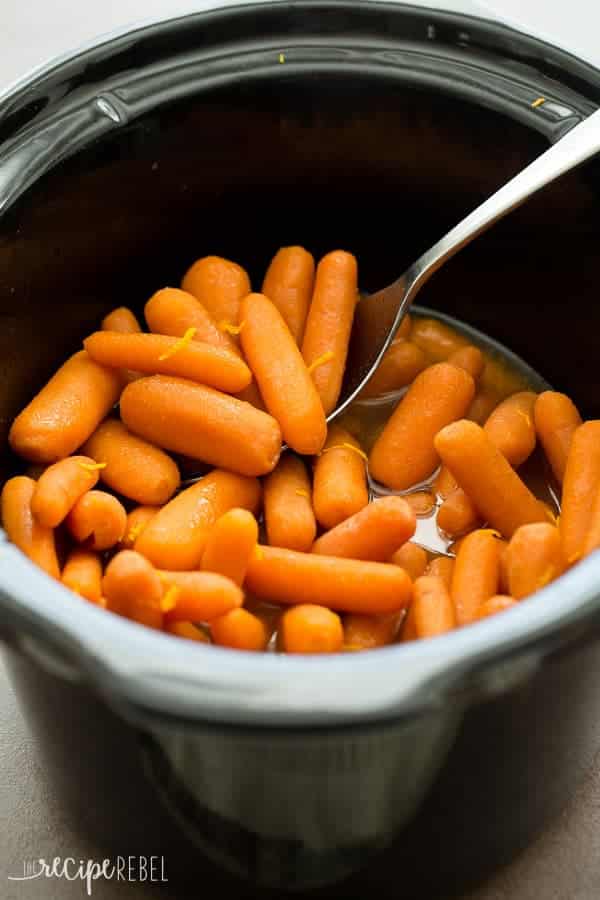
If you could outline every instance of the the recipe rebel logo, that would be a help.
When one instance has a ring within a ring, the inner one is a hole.
[[[136,882],[169,882],[166,874],[164,856],[118,856],[114,859],[104,859],[100,861],[89,859],[85,860],[72,857],[55,857],[49,861],[43,858],[24,860],[22,875],[9,875],[8,879],[12,881],[29,882],[38,879],[60,879],[68,881],[81,881],[87,895],[92,897],[93,883],[98,880]]]

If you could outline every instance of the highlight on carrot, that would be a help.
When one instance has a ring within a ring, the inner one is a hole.
[[[282,649],[289,653],[311,654],[318,653],[334,653],[340,650],[344,643],[344,631],[340,617],[334,612],[321,606],[308,604],[301,604],[286,611],[282,618],[280,627],[281,643]]]
[[[273,258],[266,272],[262,287],[262,293],[272,301],[281,314],[296,342],[301,345],[313,290],[315,270],[314,257],[301,246],[282,247]]]
[[[246,509],[232,508],[226,512],[217,520],[209,533],[203,553],[201,565],[203,570],[218,573],[226,576],[239,586],[243,585],[248,565],[257,545],[258,539],[258,524],[252,513]]]
[[[181,288],[201,301],[215,322],[223,321],[238,325],[240,302],[251,290],[249,277],[243,268],[230,260],[215,256],[207,256],[196,261],[186,272],[181,283]]]
[[[455,628],[456,620],[454,606],[444,579],[440,577],[424,575],[416,579],[414,586],[413,611],[416,637],[420,639],[441,635]]]
[[[519,600],[543,588],[561,574],[565,568],[559,531],[556,527],[548,523],[536,523],[522,526],[516,530],[507,547],[505,561],[508,583],[508,592],[515,600]]]
[[[331,529],[362,509],[369,503],[369,497],[367,487],[366,456],[359,443],[350,433],[334,422],[329,426],[326,443],[315,463],[313,479],[313,500],[315,516],[322,527]]]
[[[156,571],[144,557],[134,551],[124,550],[116,554],[107,566],[102,583],[102,591],[107,603],[107,608],[111,611],[153,628],[161,629],[163,625],[163,617],[161,602],[164,591],[162,583]]]
[[[312,501],[312,487],[304,462],[298,457],[289,453],[281,458],[274,471],[264,479],[264,519],[268,544],[299,551],[309,551],[315,539],[317,528]]]
[[[477,621],[497,614],[513,607],[516,605],[515,599],[507,595],[497,594],[484,601],[479,607],[473,621]]]
[[[73,538],[80,543],[85,543],[90,549],[99,551],[108,549],[119,543],[124,536],[127,523],[127,515],[124,508],[117,498],[103,491],[95,490],[90,490],[81,497],[74,505],[65,520],[68,529]]]
[[[60,579],[60,569],[56,549],[54,531],[38,522],[34,516],[31,507],[32,500],[36,485],[34,480],[26,476],[16,476],[5,482],[0,498],[0,510],[2,525],[9,540],[33,562],[55,579]]]
[[[415,515],[409,504],[401,497],[390,496],[377,499],[358,512],[318,538],[312,548],[312,553],[335,557],[385,562],[389,560],[393,552],[413,536],[416,525]]]
[[[49,528],[55,528],[62,523],[74,505],[85,493],[96,485],[100,472],[100,468],[94,459],[89,456],[80,455],[67,458],[51,465],[42,473],[36,483],[31,502],[31,510],[39,523]]]
[[[158,575],[164,589],[163,602],[165,621],[169,622],[179,620],[198,622],[209,622],[241,606],[243,602],[244,596],[239,586],[226,576],[214,572],[198,571],[176,571],[158,570]]]
[[[538,395],[534,409],[534,418],[537,434],[558,485],[562,485],[569,450],[575,430],[583,423],[579,412],[573,402],[564,394],[552,391],[546,391]]]
[[[103,606],[102,583],[102,563],[98,554],[93,551],[75,547],[70,553],[63,568],[61,580],[66,587],[93,603]]]
[[[403,568],[408,574],[413,581],[423,575],[428,565],[428,558],[427,553],[424,548],[411,541],[408,541],[391,555],[390,562]]]
[[[592,518],[592,503],[600,484],[600,420],[592,420],[582,424],[573,433],[567,458],[563,482],[561,513],[559,527],[565,564],[571,566],[582,558]]]
[[[385,615],[368,615],[352,614],[345,616],[343,623],[343,630],[344,650],[367,650],[388,645],[394,641],[398,632],[400,621],[400,615],[396,613]]]
[[[243,608],[237,608],[214,620],[211,624],[211,635],[215,644],[220,646],[249,651],[261,651],[265,649],[268,639],[267,629],[261,619]]]
[[[480,529],[473,532],[463,539],[455,561],[450,592],[458,625],[464,625],[473,621],[481,604],[498,592],[500,559],[500,549],[497,535],[491,529]]]

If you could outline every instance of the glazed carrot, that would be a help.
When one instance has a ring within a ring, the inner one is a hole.
[[[264,515],[268,543],[275,546],[300,551],[309,551],[316,537],[316,522],[312,504],[312,491],[310,481],[303,461],[291,454],[286,454],[279,462],[276,468],[264,481]]]
[[[407,387],[427,365],[427,360],[423,351],[415,344],[410,341],[402,339],[396,339],[385,354],[375,373],[361,393],[361,398],[375,397]]]
[[[192,339],[217,346],[239,355],[237,344],[226,330],[218,326],[202,303],[192,294],[176,288],[167,287],[156,292],[147,302],[144,309],[144,315],[150,332],[181,338],[191,328],[196,329]]]
[[[296,344],[280,313],[269,299],[260,294],[250,294],[241,302],[240,313],[245,324],[241,336],[242,347],[268,410],[280,424],[283,438],[291,448],[302,454],[311,455],[320,452],[326,438],[327,428],[322,405],[312,380]]]
[[[416,579],[414,586],[414,595],[413,604],[416,636],[420,639],[440,635],[453,629],[456,624],[454,605],[444,579],[434,576],[423,576]]]
[[[341,251],[335,251],[322,258],[317,267],[313,294],[302,344],[302,354],[311,374],[326,415],[333,411],[340,395],[354,313],[358,297],[357,274],[357,264],[354,255]]]
[[[504,536],[509,538],[520,525],[538,521],[547,521],[547,514],[543,506],[534,496],[480,426],[468,420],[461,420],[442,429],[435,438],[435,447],[443,462],[472,501],[484,521],[488,522]]]
[[[344,632],[340,618],[337,614],[321,606],[308,604],[302,604],[286,611],[282,618],[279,631],[281,646],[284,651],[290,653],[310,654],[317,653],[335,653],[342,649],[344,641]]]
[[[432,493],[428,491],[415,491],[410,493],[403,495],[403,499],[408,503],[417,517],[427,517],[433,512],[435,505],[435,499]]]
[[[568,567],[578,561],[585,553],[586,539],[592,523],[592,515],[594,499],[600,486],[600,420],[592,420],[582,424],[573,433],[564,473],[560,522],[559,527],[565,563]]]
[[[9,435],[9,441],[13,450],[25,459],[35,462],[53,463],[71,454],[84,443],[118,399],[121,388],[121,384],[118,373],[95,362],[82,350],[69,358],[13,422]]]
[[[448,590],[450,590],[454,566],[454,558],[445,556],[438,556],[430,561],[426,569],[424,574],[428,576],[433,576],[440,577],[444,582]]]
[[[123,423],[116,419],[106,419],[96,430],[83,447],[84,452],[103,467],[99,472],[101,480],[113,490],[132,500],[146,506],[159,506],[167,502],[179,487],[180,483],[179,471],[174,461],[163,451],[130,432]]]
[[[301,246],[280,248],[271,262],[265,276],[262,287],[262,293],[268,297],[278,309],[297,343],[301,345],[313,290],[315,267],[313,256]]]
[[[345,617],[343,624],[344,638],[344,649],[353,650],[365,650],[388,645],[394,641],[398,630],[400,616],[396,613],[388,615],[372,616],[367,615],[351,614]]]
[[[405,616],[402,622],[400,633],[400,642],[402,643],[411,642],[417,639],[414,602],[412,600],[405,612]]]
[[[517,392],[521,392],[527,389],[523,376],[505,362],[498,359],[488,357],[479,381],[479,387],[482,392],[495,395],[498,402]]]
[[[120,549],[133,549],[137,539],[149,523],[156,515],[160,511],[160,507],[154,506],[137,506],[128,513],[125,533],[120,544]]]
[[[161,629],[163,624],[163,615],[161,605],[163,586],[157,572],[143,556],[131,550],[123,550],[115,555],[108,565],[102,583],[102,590],[107,602],[107,608],[111,611],[153,628]]]
[[[437,513],[437,526],[452,538],[458,537],[476,528],[480,521],[480,517],[475,507],[467,495],[461,488],[457,488],[441,504]]]
[[[102,605],[102,563],[97,553],[80,548],[75,548],[70,553],[64,566],[61,580],[64,585],[91,602]]]
[[[130,430],[160,447],[250,476],[264,474],[272,470],[278,461],[281,445],[281,432],[275,419],[249,404],[204,386],[189,381],[161,376],[152,376],[128,385],[121,397],[120,409],[123,421]]]
[[[84,494],[74,505],[65,520],[71,534],[79,543],[86,542],[91,550],[106,550],[121,541],[125,533],[127,522],[127,514],[121,503],[113,496],[100,490],[91,490]]]
[[[142,331],[140,324],[133,312],[126,307],[120,307],[111,311],[101,322],[101,330],[106,331],[113,331],[132,334],[137,333]]]
[[[480,389],[478,389],[470,406],[464,417],[475,422],[480,425],[483,425],[500,402],[500,397],[494,393]]]
[[[499,581],[500,551],[499,541],[491,529],[482,529],[473,532],[463,539],[455,561],[450,592],[458,625],[465,625],[473,620],[480,605],[490,597],[497,593]]]
[[[188,269],[181,282],[181,288],[199,299],[217,323],[224,322],[238,325],[240,301],[251,291],[250,281],[245,270],[234,262],[215,256],[208,256],[198,260]]]
[[[453,351],[447,359],[448,363],[455,365],[463,369],[469,373],[476,383],[484,370],[485,360],[481,350],[473,345],[466,345]]]
[[[79,498],[96,485],[99,475],[95,460],[89,456],[80,455],[66,458],[48,467],[42,474],[36,483],[31,502],[31,510],[39,523],[49,528],[55,528],[62,522]]]
[[[174,621],[165,623],[165,631],[173,635],[186,639],[210,644],[210,640],[203,630],[190,622],[182,621]]]
[[[26,476],[17,476],[8,480],[4,485],[0,498],[0,505],[2,524],[8,538],[14,544],[37,565],[54,578],[60,579],[60,570],[57,557],[53,530],[40,524],[34,517],[30,507],[36,484],[34,480]]]
[[[203,553],[201,565],[203,570],[218,573],[226,576],[239,586],[243,585],[249,561],[255,550],[258,540],[258,524],[251,512],[242,508],[233,508],[224,513],[216,522],[209,533]]]
[[[412,318],[410,314],[406,313],[404,316],[396,334],[396,339],[402,339],[409,340],[412,328]]]
[[[445,466],[441,466],[437,475],[433,483],[433,486],[438,497],[443,500],[449,496],[458,488],[458,484],[451,473]]]
[[[401,497],[389,496],[375,500],[360,511],[321,536],[313,545],[312,552],[321,555],[383,562],[389,560],[393,552],[404,544],[414,533],[416,526],[415,514],[409,504]]]
[[[500,549],[499,585],[499,592],[503,595],[508,594],[509,590],[509,584],[507,560],[508,542],[504,540],[499,541]]]
[[[135,549],[160,568],[182,570],[199,568],[209,534],[215,523],[228,510],[237,507],[256,513],[260,502],[260,486],[258,480],[215,469],[195,484],[178,494],[151,519],[135,542]]]
[[[371,475],[388,487],[398,490],[407,489],[432,474],[439,462],[439,458],[434,446],[434,439],[440,429],[464,415],[472,399],[474,391],[474,381],[466,371],[448,363],[439,363],[424,370],[415,380],[386,424],[371,450],[369,461]]]
[[[181,620],[196,622],[210,621],[240,607],[243,602],[243,594],[240,588],[230,579],[220,574],[211,572],[188,572],[159,570],[158,574],[165,590],[163,605],[166,622]]]
[[[245,609],[239,608],[232,611],[214,620],[211,624],[211,635],[216,645],[249,651],[261,651],[265,649],[268,641],[268,632],[262,620]]]
[[[411,341],[420,347],[429,359],[435,362],[446,361],[451,354],[469,345],[468,339],[459,334],[449,326],[435,319],[418,317],[414,319],[411,332]]]
[[[479,607],[476,613],[473,621],[477,621],[504,611],[516,605],[515,599],[507,595],[497,594],[483,602]]]
[[[313,482],[313,501],[316,518],[323,527],[329,529],[334,527],[366,506],[369,501],[367,486],[366,463],[365,456],[359,443],[343,428],[334,423],[329,426],[326,443],[315,464]]]
[[[398,566],[375,562],[368,562],[304,553],[260,545],[249,567],[246,580],[246,589],[261,599],[277,603],[294,605],[304,603],[321,605],[340,611],[369,614],[388,613],[403,609],[411,599],[412,583],[408,575]]]
[[[572,439],[575,431],[582,423],[581,416],[572,401],[566,395],[552,391],[545,391],[538,396],[534,408],[534,418],[537,435],[557,481],[562,485],[568,455]]]
[[[512,395],[498,405],[485,422],[484,431],[512,466],[519,467],[530,455],[536,446],[536,432],[534,424],[533,413],[537,395],[529,391],[523,391]]]
[[[516,530],[507,547],[505,564],[508,580],[509,593],[516,601],[538,591],[565,571],[558,528],[548,523],[536,523],[523,526]]]
[[[428,561],[426,551],[420,546],[412,542],[408,541],[391,555],[390,562],[401,567],[406,571],[413,581],[424,574]]]

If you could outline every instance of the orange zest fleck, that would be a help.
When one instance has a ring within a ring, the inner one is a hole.
[[[361,449],[348,442],[343,442],[343,443],[324,448],[319,455],[335,450],[341,449],[345,449],[350,450],[354,452],[358,455],[366,462],[368,461],[368,457],[366,453]]]
[[[238,326],[226,320],[221,320],[217,326],[220,331],[228,333],[232,335],[239,335],[241,332],[246,322],[242,321]]]
[[[546,98],[544,97],[539,97],[531,103],[531,107],[533,108],[537,108],[546,102]]]
[[[304,497],[309,498],[309,492],[303,489],[296,489],[295,493],[296,495]]]
[[[195,327],[191,327],[186,330],[184,334],[166,353],[162,354],[158,357],[158,361],[163,361],[169,358],[190,344],[197,330]]]
[[[161,599],[160,607],[162,612],[166,613],[175,608],[177,602],[177,598],[180,592],[179,588],[175,585],[171,585]]]
[[[317,368],[331,361],[334,357],[333,351],[328,351],[317,358],[307,367],[310,374]]]
[[[85,470],[90,472],[104,469],[107,465],[107,462],[97,463],[88,463],[78,462],[79,467]]]

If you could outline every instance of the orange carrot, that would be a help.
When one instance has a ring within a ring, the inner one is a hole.
[[[373,477],[388,487],[398,490],[407,489],[432,474],[439,462],[433,441],[440,429],[464,415],[472,399],[474,391],[474,381],[466,371],[448,363],[440,363],[424,370],[415,380],[388,421],[372,449],[369,459],[370,471]]]
[[[315,515],[319,523],[325,528],[332,528],[351,516],[367,505],[369,501],[366,476],[366,461],[360,444],[344,429],[334,423],[329,426],[327,439],[324,448],[315,463],[313,485],[313,499]]]
[[[270,264],[262,284],[262,293],[272,301],[283,317],[297,343],[301,345],[313,289],[315,266],[313,256],[301,246],[280,248]]]
[[[423,351],[412,342],[401,338],[395,340],[385,354],[375,373],[361,393],[361,398],[375,397],[404,388],[411,383],[416,377],[427,366],[427,360]]]
[[[421,576],[415,581],[413,605],[416,636],[420,639],[440,635],[453,629],[456,624],[455,610],[447,586],[442,578],[434,576]]]
[[[129,429],[152,443],[169,450],[250,476],[268,473],[276,466],[281,447],[281,432],[275,419],[250,405],[207,387],[184,380],[160,376],[152,376],[128,385],[121,397],[121,417]]]
[[[435,506],[435,501],[433,495],[428,491],[417,491],[403,495],[403,499],[408,503],[417,517],[427,517],[432,513]]]
[[[286,611],[282,618],[280,628],[280,638],[282,649],[289,653],[311,654],[316,653],[334,653],[342,649],[344,641],[344,633],[340,617],[329,609],[317,605],[303,604]]]
[[[159,506],[167,502],[179,487],[180,479],[178,468],[172,459],[163,451],[133,434],[118,419],[106,419],[96,430],[84,446],[83,451],[104,467],[99,472],[101,480],[113,490],[138,503],[148,506]]]
[[[465,625],[473,620],[480,605],[490,597],[497,593],[499,581],[500,551],[498,539],[490,529],[481,529],[473,532],[463,539],[455,561],[451,587],[451,595],[458,625]]]
[[[451,354],[469,345],[469,340],[455,331],[451,327],[436,319],[419,317],[414,319],[411,334],[411,340],[422,349],[428,358],[435,362],[446,361]]]
[[[424,573],[428,576],[436,576],[441,578],[444,582],[448,590],[450,590],[454,566],[454,558],[445,556],[438,556],[430,561]]]
[[[399,549],[395,551],[391,557],[390,562],[403,568],[409,575],[413,581],[423,575],[428,564],[427,554],[423,547],[409,541],[402,545]]]
[[[107,608],[111,611],[153,628],[161,629],[163,624],[163,616],[161,605],[163,586],[158,574],[144,557],[132,550],[123,550],[115,555],[108,565],[102,583],[102,590],[107,602]]]
[[[480,620],[504,611],[516,605],[516,601],[511,596],[498,594],[483,602],[479,607],[474,617],[474,621]]]
[[[500,397],[495,393],[478,389],[470,406],[464,417],[475,422],[480,425],[483,425],[500,402]]]
[[[56,552],[54,533],[52,529],[42,525],[34,518],[31,508],[31,503],[36,484],[34,480],[26,476],[17,476],[8,480],[3,487],[0,499],[0,505],[2,524],[9,540],[36,564],[54,578],[60,579],[60,570]]]
[[[564,474],[561,511],[559,528],[562,542],[564,560],[568,566],[578,561],[585,553],[586,537],[592,523],[593,502],[600,485],[600,420],[593,420],[584,423],[575,430],[572,437]]]
[[[203,553],[201,566],[203,570],[219,573],[226,576],[239,586],[243,585],[249,561],[255,550],[258,540],[258,525],[254,516],[247,509],[233,508],[224,513],[216,522],[208,536]]]
[[[137,506],[128,513],[125,533],[120,544],[120,549],[133,549],[135,543],[145,528],[156,515],[160,511],[160,507],[152,506]]]
[[[275,470],[264,480],[264,515],[268,543],[275,546],[301,551],[309,551],[316,537],[316,522],[312,504],[311,485],[304,463],[297,457],[289,453],[281,458]]]
[[[62,583],[76,593],[93,603],[102,605],[102,563],[97,553],[80,548],[74,548],[69,555],[62,572]]]
[[[317,267],[314,289],[302,345],[302,354],[311,374],[326,415],[333,411],[340,395],[355,308],[358,297],[357,274],[357,264],[354,256],[343,251],[335,251],[322,258]]]
[[[245,323],[241,336],[242,347],[268,410],[280,424],[284,440],[293,449],[302,454],[311,455],[320,452],[326,439],[327,427],[322,405],[301,354],[281,315],[272,302],[260,294],[250,294],[241,302],[240,313]]]
[[[67,360],[44,387],[15,419],[10,430],[9,439],[12,449],[25,459],[35,462],[52,463],[70,455],[84,443],[118,399],[121,387],[118,373],[95,362],[82,350]]]
[[[505,361],[495,358],[488,357],[483,371],[480,377],[479,386],[482,392],[492,394],[497,397],[498,403],[512,394],[526,390],[528,386],[520,373]]]
[[[533,418],[533,411],[537,395],[529,391],[523,391],[512,395],[498,405],[484,424],[484,431],[512,466],[519,467],[530,455],[536,446],[536,434]]]
[[[101,322],[101,330],[106,331],[113,331],[132,334],[137,333],[142,331],[140,324],[133,312],[126,307],[120,307],[111,311]]]
[[[260,545],[249,566],[245,587],[259,598],[277,603],[294,605],[305,603],[321,605],[340,611],[369,614],[388,613],[403,609],[410,600],[412,592],[412,582],[404,570],[394,565],[375,562],[369,562],[310,554]]]
[[[412,328],[412,316],[407,312],[404,316],[396,334],[396,339],[402,339],[409,340]]]
[[[551,391],[545,391],[538,396],[534,408],[534,416],[536,431],[554,475],[560,485],[563,481],[568,454],[575,430],[583,423],[578,410],[570,399],[566,395]]]
[[[536,523],[523,526],[516,530],[508,545],[506,552],[506,568],[508,579],[509,593],[515,600],[519,600],[539,590],[560,575],[564,569],[560,537],[558,529],[548,523]]]
[[[504,540],[499,541],[500,549],[499,583],[499,592],[503,595],[508,594],[509,590],[509,584],[507,560],[508,542]]]
[[[230,611],[239,608],[243,602],[243,594],[240,588],[229,578],[218,573],[193,571],[188,572],[161,570],[157,572],[164,587],[163,606],[166,622],[181,620],[196,622],[207,622],[224,615]]]
[[[195,331],[192,339],[219,347],[239,355],[237,344],[226,330],[218,326],[202,303],[192,294],[176,288],[167,287],[156,292],[147,302],[144,309],[145,318],[151,332],[181,338],[192,327]]]
[[[199,299],[217,323],[225,322],[237,325],[239,320],[239,308],[242,298],[251,291],[250,279],[244,269],[231,261],[215,256],[208,256],[198,260],[188,269],[181,282],[181,288]]]
[[[36,483],[31,502],[31,510],[39,523],[49,528],[55,528],[63,521],[73,506],[85,493],[96,485],[99,475],[99,471],[93,458],[81,455],[67,458],[51,465],[42,474]]]
[[[73,506],[66,519],[67,526],[74,539],[81,543],[86,542],[91,550],[106,550],[121,541],[125,533],[127,522],[127,514],[121,503],[114,496],[98,490],[91,490],[84,494]]]
[[[439,507],[437,515],[437,526],[452,538],[458,537],[476,528],[480,520],[477,510],[467,495],[461,488],[458,488],[448,496]]]
[[[244,609],[235,609],[230,612],[214,620],[211,625],[211,635],[215,644],[240,650],[253,651],[261,651],[265,649],[268,639],[267,629],[261,619]]]
[[[404,619],[403,619],[400,632],[400,642],[402,643],[411,642],[417,639],[414,601],[411,601],[410,605],[407,607]]]
[[[538,521],[547,521],[547,514],[543,506],[534,496],[480,426],[468,420],[461,420],[442,429],[435,438],[435,447],[443,462],[469,497],[484,520],[488,522],[504,536],[509,538],[520,525]]]
[[[445,466],[441,466],[433,484],[436,493],[439,498],[444,500],[458,488],[458,484],[451,473]]]
[[[457,349],[451,353],[447,360],[451,364],[455,365],[463,369],[469,373],[476,383],[483,371],[485,363],[485,359],[481,351],[475,345],[467,345]]]
[[[594,551],[600,547],[600,484],[599,484],[592,502],[591,511],[588,530],[587,530],[583,546],[583,554],[584,556]]]
[[[199,568],[209,534],[215,523],[224,513],[235,507],[246,509],[253,513],[257,513],[260,499],[260,486],[257,480],[220,470],[215,470],[176,496],[151,519],[135,542],[135,549],[160,568],[182,570]]]
[[[399,615],[395,613],[389,615],[371,616],[367,615],[351,614],[345,617],[343,624],[344,636],[344,649],[351,650],[365,650],[388,645],[393,642],[397,633],[399,624]]]
[[[321,555],[383,562],[389,560],[393,552],[405,543],[414,533],[416,525],[415,515],[409,504],[401,497],[389,496],[375,500],[360,511],[321,536],[313,545],[312,552]]]
[[[165,631],[173,635],[186,639],[210,644],[210,640],[203,630],[190,622],[182,621],[174,621],[165,623]]]

